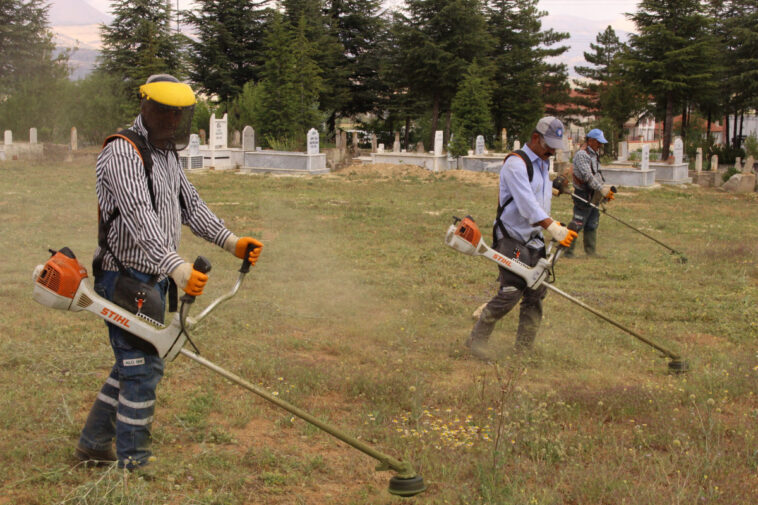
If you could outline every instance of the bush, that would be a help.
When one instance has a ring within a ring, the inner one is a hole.
[[[745,152],[742,148],[736,149],[730,145],[714,145],[709,153],[709,157],[714,154],[718,155],[720,163],[729,164],[734,164],[737,157],[744,158],[745,156]]]

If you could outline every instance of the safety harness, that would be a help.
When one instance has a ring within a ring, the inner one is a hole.
[[[153,161],[145,137],[130,129],[124,129],[106,138],[103,144],[103,149],[112,141],[120,138],[128,142],[137,152],[143,164],[150,198],[153,210],[157,213],[157,208],[153,186]],[[93,273],[96,279],[103,273],[102,264],[106,250],[113,258],[121,275],[132,277],[132,275],[115,254],[109,244],[107,238],[111,227],[115,219],[120,216],[120,209],[116,206],[107,220],[103,221],[101,210],[98,205],[98,244],[101,252],[93,259]],[[169,312],[175,312],[177,308],[177,287],[173,279],[169,278]],[[180,191],[179,198],[181,210],[187,209],[183,196]],[[158,276],[154,274],[148,284],[154,285],[158,281]],[[178,153],[174,149],[173,154],[178,158]]]
[[[505,209],[513,200],[513,196],[511,196],[502,204],[498,205],[497,213],[492,233],[493,248],[495,247],[497,242],[496,231],[499,230],[504,238],[509,236],[501,220],[501,216]],[[522,150],[517,150],[508,154],[504,159],[504,163],[512,156],[518,156],[525,162],[529,182],[531,183],[533,179],[534,171],[533,165],[528,155]]]

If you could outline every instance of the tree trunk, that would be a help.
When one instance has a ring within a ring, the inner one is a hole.
[[[740,122],[739,135],[737,136],[737,140],[736,144],[738,149],[741,148],[742,139],[743,135],[744,113],[744,111],[743,110],[740,114]],[[735,119],[735,127],[736,125],[736,117]]]
[[[449,141],[451,128],[451,117],[452,115],[450,110],[448,110],[446,116],[446,121],[445,130],[443,136],[443,145],[447,145]],[[474,141],[475,143],[475,138]]]
[[[410,123],[411,119],[410,116],[406,115],[405,123],[404,142],[405,148],[407,152],[409,149],[410,133],[409,135],[410,129]]]
[[[728,146],[730,145],[729,138],[729,128],[730,128],[728,112],[727,113],[724,118],[724,128],[723,132],[724,136],[724,145]]]
[[[327,128],[326,137],[329,139],[333,139],[335,134],[336,118],[336,112],[332,112],[329,117],[327,121]]]
[[[682,115],[681,122],[680,135],[683,141],[684,141],[686,137],[687,115],[687,104],[686,100],[685,100],[682,105]]]
[[[433,105],[431,127],[431,137],[429,141],[429,146],[434,146],[434,140],[439,118],[439,97],[435,95],[433,101]]]
[[[668,160],[671,141],[673,121],[673,94],[669,92],[666,97],[666,113],[664,122],[663,141],[661,159],[662,162]]]
[[[706,139],[706,146],[710,148],[711,142],[711,112],[709,109],[707,117]]]

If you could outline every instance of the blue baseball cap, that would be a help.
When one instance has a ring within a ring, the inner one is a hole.
[[[606,144],[607,142],[601,129],[593,129],[585,136],[588,138],[592,138],[603,144]]]

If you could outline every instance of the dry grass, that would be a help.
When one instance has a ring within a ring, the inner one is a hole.
[[[191,175],[191,181],[233,231],[262,237],[267,248],[238,296],[197,328],[195,339],[204,356],[399,458],[411,460],[430,488],[412,501],[420,503],[541,504],[753,504],[758,493],[757,385],[758,211],[755,195],[738,196],[696,187],[622,191],[609,211],[685,253],[690,261],[682,266],[664,249],[607,218],[601,218],[600,246],[604,259],[569,259],[557,265],[557,286],[687,357],[694,369],[685,376],[667,375],[665,360],[638,341],[551,293],[534,353],[521,357],[512,353],[517,314],[508,314],[492,336],[499,369],[467,358],[460,344],[472,325],[470,313],[495,292],[495,266],[458,254],[441,244],[451,215],[473,215],[485,231],[493,212],[495,175],[458,172],[434,174],[409,167],[352,167],[322,178],[289,178],[209,172]],[[4,308],[0,314],[0,456],[0,504],[384,504],[404,502],[385,491],[389,474],[375,472],[373,460],[182,357],[171,363],[159,388],[155,434],[157,481],[126,480],[117,470],[80,469],[71,455],[81,425],[112,360],[102,322],[89,315],[59,312],[41,307],[31,300],[31,270],[47,258],[46,248],[72,247],[86,265],[95,245],[94,169],[90,164],[0,163],[0,222],[6,259],[0,272]],[[224,292],[236,277],[237,260],[185,232],[181,252],[187,259],[203,253],[214,265],[204,302]],[[569,202],[562,197],[553,203],[557,218],[569,217]]]

